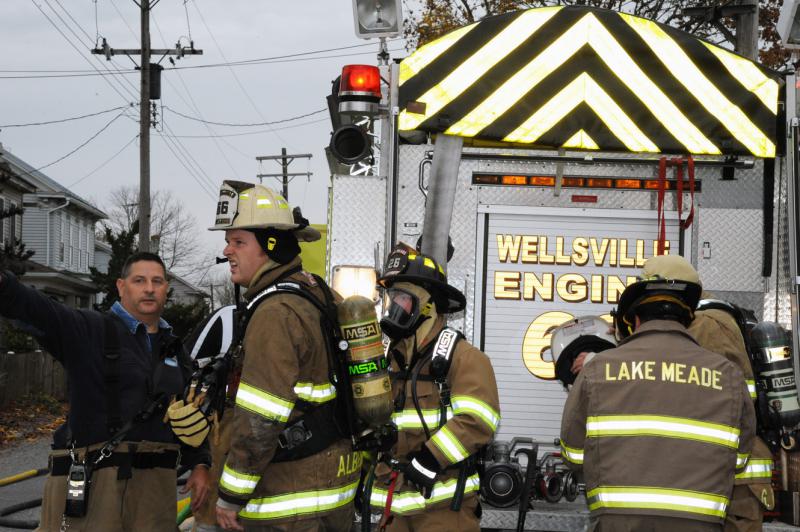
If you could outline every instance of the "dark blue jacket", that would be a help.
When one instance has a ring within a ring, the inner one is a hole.
[[[4,271],[0,280],[0,315],[25,322],[43,333],[39,340],[49,353],[63,365],[68,375],[70,412],[68,418],[69,428],[77,447],[106,442],[111,436],[108,429],[108,398],[104,370],[105,328],[107,320],[102,313],[93,310],[73,309],[57,302],[36,290],[22,285],[13,274]],[[119,378],[118,390],[120,417],[124,422],[132,418],[159,392],[180,397],[191,374],[191,361],[173,335],[169,326],[162,319],[157,335],[148,335],[145,326],[138,322],[117,303],[109,314],[116,330],[120,351],[118,366]],[[128,441],[179,442],[163,419],[164,413],[162,408],[146,422],[136,425],[124,439]],[[199,463],[211,463],[206,444],[198,448],[181,445],[182,465],[193,466]]]

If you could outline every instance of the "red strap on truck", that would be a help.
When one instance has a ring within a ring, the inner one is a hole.
[[[695,183],[694,162],[692,157],[689,155],[686,161],[687,165],[688,182],[690,197],[690,210],[685,220],[681,220],[683,210],[682,206],[683,200],[683,159],[676,159],[679,161],[677,171],[677,205],[680,227],[685,230],[692,224],[694,213],[694,201]]]
[[[663,156],[659,159],[658,180],[657,215],[658,219],[658,234],[657,243],[655,251],[655,255],[663,255],[665,250],[666,234],[666,228],[664,208],[664,203],[666,187],[666,174],[667,158]]]
[[[682,219],[683,207],[684,179],[684,173],[683,169],[684,159],[680,157],[669,159],[663,156],[659,159],[657,212],[658,222],[658,237],[655,255],[661,255],[665,254],[666,238],[666,223],[664,207],[667,185],[666,171],[668,167],[675,167],[677,211],[678,215],[679,227],[685,231],[693,222],[694,210],[695,175],[693,158],[689,155],[686,160],[688,179],[688,187],[690,195],[690,208],[686,220]]]

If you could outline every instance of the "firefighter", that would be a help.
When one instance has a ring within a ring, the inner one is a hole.
[[[617,334],[621,339],[618,347],[605,351],[580,372],[565,404],[561,430],[562,455],[569,467],[584,473],[592,530],[599,531],[702,531],[721,530],[733,489],[734,474],[744,470],[755,436],[755,414],[742,371],[735,364],[699,346],[688,331],[702,290],[699,284],[680,280],[658,278],[641,280],[627,287],[621,296],[615,318]]]
[[[379,284],[386,289],[389,305],[381,321],[382,330],[391,340],[387,350],[390,362],[395,409],[393,420],[398,430],[398,440],[389,453],[394,459],[377,465],[370,500],[371,505],[384,513],[383,523],[391,531],[440,530],[479,531],[478,482],[474,459],[476,453],[492,439],[500,420],[498,392],[492,366],[486,355],[468,343],[458,331],[445,326],[445,315],[463,310],[465,306],[464,294],[448,284],[443,268],[431,258],[398,245],[389,255]]]
[[[772,468],[772,456],[767,444],[757,436],[745,470],[736,475],[734,491],[726,517],[725,528],[727,532],[742,531],[762,531],[763,511],[774,507],[774,494],[771,486]],[[723,356],[738,366],[744,374],[751,398],[756,399],[754,375],[741,330],[734,317],[727,311],[718,308],[697,311],[694,319],[689,327],[689,331],[701,346]],[[698,273],[688,261],[681,256],[665,255],[651,258],[646,263],[642,271],[642,277],[660,277],[688,281],[702,286]],[[702,297],[710,300],[711,294],[703,292]]]
[[[39,530],[45,532],[69,531],[132,530],[166,531],[175,529],[176,467],[180,463],[193,469],[186,486],[192,493],[194,510],[207,495],[209,454],[201,439],[193,446],[181,444],[163,419],[170,397],[182,394],[190,373],[190,361],[169,325],[161,317],[167,299],[168,285],[166,269],[159,255],[142,252],[127,257],[116,284],[120,297],[107,313],[67,307],[35,289],[24,286],[9,272],[0,273],[0,315],[30,324],[41,332],[40,342],[64,367],[68,375],[70,409],[67,423],[56,431],[49,461],[49,475],[45,484]]]
[[[353,519],[353,502],[360,475],[360,454],[352,453],[350,441],[344,438],[337,425],[336,392],[332,379],[328,339],[321,325],[320,311],[312,302],[293,293],[280,292],[282,286],[291,286],[321,301],[331,296],[330,290],[302,268],[298,241],[314,241],[321,237],[301,216],[294,216],[285,199],[271,189],[250,183],[226,180],[221,187],[215,224],[210,230],[224,230],[226,243],[224,254],[230,266],[231,281],[246,288],[247,318],[242,346],[244,354],[235,397],[235,408],[222,417],[232,417],[232,425],[228,431],[230,442],[219,481],[216,515],[218,524],[227,530],[270,531],[350,531]]]

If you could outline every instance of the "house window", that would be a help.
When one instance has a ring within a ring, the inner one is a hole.
[[[60,219],[60,228],[61,238],[59,255],[59,259],[62,265],[66,267],[66,262],[68,254],[66,248],[68,241],[69,222],[66,214],[63,210]]]
[[[5,226],[5,219],[0,219],[0,244],[4,244],[6,239]],[[5,200],[2,198],[0,198],[0,214],[4,213],[5,205]]]
[[[19,239],[18,232],[21,230],[18,226],[18,215],[14,215],[9,218],[9,222],[10,228],[8,234],[8,239],[13,246],[15,243],[15,239]],[[12,202],[10,205],[11,210],[17,208],[17,204]]]

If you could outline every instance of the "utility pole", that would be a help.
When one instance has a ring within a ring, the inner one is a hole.
[[[681,13],[685,16],[695,18],[713,26],[730,42],[735,43],[735,51],[740,54],[753,60],[757,60],[758,48],[758,0],[739,0],[734,4],[729,4],[722,6],[705,6],[684,8]],[[734,18],[736,22],[735,36],[720,19],[730,17]]]
[[[758,29],[759,9],[757,0],[740,0],[740,6],[749,8],[749,11],[741,14],[736,18],[736,51],[740,54],[754,61],[758,61]]]
[[[150,140],[149,136],[150,118],[150,43],[149,27],[150,0],[140,0],[141,14],[141,52],[140,103],[140,177],[138,213],[139,217],[139,251],[150,252],[150,223],[151,219],[150,198]]]
[[[261,183],[264,177],[272,177],[280,179],[282,183],[282,195],[288,202],[288,184],[291,178],[298,176],[305,176],[310,179],[312,172],[288,173],[288,166],[297,158],[305,158],[310,159],[313,154],[297,154],[287,155],[286,147],[281,149],[281,155],[265,156],[260,156],[256,157],[257,161],[261,162],[265,160],[279,160],[282,167],[282,173],[276,173],[264,174],[260,173],[256,175]]]
[[[140,81],[140,180],[138,209],[139,231],[139,251],[150,251],[150,220],[151,216],[150,193],[150,131],[151,69],[159,79],[157,86],[160,90],[160,75],[162,68],[159,64],[151,64],[151,55],[161,55],[161,60],[168,55],[176,55],[179,59],[186,55],[202,55],[202,50],[195,49],[192,41],[189,47],[181,46],[180,41],[176,44],[175,49],[160,49],[152,50],[150,46],[149,19],[150,10],[161,0],[133,0],[140,7],[141,17],[141,49],[111,49],[104,37],[102,41],[102,48],[92,49],[90,53],[104,55],[108,61],[115,55],[140,55],[141,61],[139,68],[141,72]],[[153,99],[160,99],[160,93],[153,95]]]

